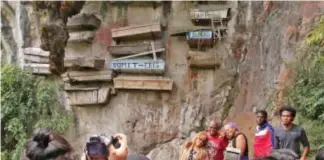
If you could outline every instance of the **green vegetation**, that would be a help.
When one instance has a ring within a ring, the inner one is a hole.
[[[1,67],[1,107],[2,111],[1,116],[1,159],[5,160],[9,159],[13,159],[17,160],[20,159],[20,153],[26,140],[35,128],[40,127],[47,127],[59,133],[61,133],[66,130],[73,121],[73,116],[68,112],[58,103],[57,98],[56,86],[51,82],[46,80],[46,79],[34,76],[23,70],[15,66],[3,65]]]
[[[324,44],[324,16],[322,16],[320,20],[320,24],[319,27],[316,28],[312,31],[310,33],[306,39],[306,43],[311,46],[322,46],[323,48]]]
[[[314,156],[319,146],[324,144],[324,128],[323,124],[324,120],[324,46],[324,16],[323,16],[320,23],[319,27],[313,30],[305,40],[309,47],[308,52],[306,57],[301,60],[301,62],[295,65],[295,78],[296,82],[294,86],[288,89],[288,95],[287,99],[288,103],[294,105],[298,109],[298,113],[297,122],[303,126],[307,132],[311,146],[311,155],[309,156]]]

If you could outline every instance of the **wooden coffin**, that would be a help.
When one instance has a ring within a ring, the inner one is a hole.
[[[162,3],[162,1],[161,0],[157,0],[143,1],[123,1],[118,0],[114,1],[107,1],[110,3],[114,5],[120,5],[122,3],[127,4],[127,6],[146,6],[161,5]]]
[[[93,40],[95,35],[95,31],[81,31],[77,32],[69,32],[69,37],[68,42],[71,43],[81,43],[83,42],[88,43],[92,43]]]
[[[211,30],[211,26],[188,26],[186,27],[168,27],[168,33],[172,36],[186,36],[187,32],[199,30]]]
[[[189,51],[188,56],[188,62],[190,66],[191,67],[196,68],[200,68],[211,69],[217,67],[219,67],[221,62],[220,61],[219,57],[216,55],[215,54],[202,52],[196,51],[195,52]]]
[[[214,42],[213,39],[213,31],[211,30],[197,30],[195,31],[191,31],[186,33],[186,36],[187,42],[190,48],[198,48],[213,47]]]
[[[171,79],[167,78],[151,76],[119,76],[115,78],[114,79],[114,88],[121,89],[131,89],[150,90],[172,90],[173,81]]]
[[[157,24],[136,25],[130,26],[125,27],[115,28],[111,30],[113,39],[122,39],[138,37],[146,38],[147,37],[161,37],[161,31],[160,24],[156,23]]]
[[[110,70],[91,71],[86,71],[86,70],[84,71],[67,71],[66,73],[62,74],[62,78],[64,82],[81,82],[98,81],[112,81],[112,71]]]
[[[170,27],[169,26],[168,31],[171,36],[186,36],[188,32],[200,30],[210,30],[213,28],[210,26],[193,26],[191,27]],[[229,29],[227,28],[229,27],[221,26],[217,26],[219,25],[215,26],[215,31],[218,31],[218,27],[220,31],[223,32]]]
[[[75,57],[73,58],[64,58],[64,67],[77,68],[87,68],[100,69],[104,68],[105,63],[105,59],[96,58],[90,57]]]
[[[64,90],[68,92],[75,91],[85,91],[92,90],[96,90],[100,89],[100,85],[96,84],[84,84],[72,85],[69,83],[64,83]]]
[[[94,30],[99,28],[101,24],[100,18],[99,20],[95,15],[91,14],[78,14],[68,19],[67,26],[68,30]]]
[[[110,95],[110,88],[106,87],[101,87],[103,88],[96,88],[85,90],[79,90],[69,91],[68,93],[68,97],[70,104],[74,106],[75,105],[79,106],[88,105],[105,104],[109,101]]]
[[[225,19],[229,18],[229,16],[230,6],[226,5],[201,5],[196,8],[192,9],[190,9],[190,15],[191,19],[195,21],[196,20],[209,20],[212,18],[216,18]]]
[[[108,47],[108,51],[111,55],[115,56],[119,56],[126,55],[135,54],[143,52],[152,51],[151,43],[149,42],[145,42],[147,43],[132,44],[126,45],[122,45],[110,46]],[[159,50],[163,48],[164,48],[162,41],[154,41],[154,46],[155,50]]]
[[[110,66],[111,69],[114,70],[126,73],[145,73],[160,74],[164,73],[165,69],[165,64],[164,60],[158,59],[159,60],[143,59],[126,59],[124,60],[112,60]]]
[[[44,57],[49,57],[49,54],[51,54],[47,51],[42,50],[41,48],[30,47],[28,48],[24,48],[23,51],[24,54],[27,55],[39,56]]]
[[[49,62],[49,57],[38,56],[34,55],[24,55],[24,58],[27,62],[38,63],[48,64]]]
[[[31,74],[43,75],[47,75],[51,74],[50,70],[49,69],[49,64],[44,64],[32,63],[28,63],[24,65],[24,69],[30,70],[33,73]]]

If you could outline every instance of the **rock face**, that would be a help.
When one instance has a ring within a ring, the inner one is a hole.
[[[72,17],[68,20],[67,27],[70,30],[82,30],[86,29],[87,30],[91,30],[98,29],[100,26],[101,25],[101,21],[95,16],[91,14],[79,14],[81,15],[76,15]]]
[[[154,160],[178,159],[179,149],[184,140],[205,127],[208,121],[214,119],[225,122],[236,121],[244,132],[248,134],[249,142],[251,147],[254,127],[253,111],[257,109],[265,109],[270,110],[280,106],[283,102],[285,83],[289,78],[291,72],[285,64],[295,60],[297,54],[303,47],[302,40],[318,19],[318,15],[324,13],[324,2],[226,2],[231,6],[229,19],[226,23],[228,28],[226,38],[216,42],[213,48],[202,51],[207,55],[215,55],[217,59],[217,67],[205,68],[190,67],[188,58],[190,50],[185,37],[168,35],[181,28],[194,28],[190,18],[189,10],[197,5],[195,2],[163,2],[159,5],[136,5],[136,2],[129,4],[112,4],[108,2],[86,2],[78,15],[92,15],[98,18],[102,23],[93,22],[100,28],[92,30],[94,38],[87,43],[66,43],[68,35],[63,37],[64,43],[60,47],[50,51],[60,53],[56,58],[61,59],[60,54],[64,53],[66,57],[98,57],[106,60],[105,68],[109,68],[109,62],[113,58],[107,50],[107,46],[116,44],[111,37],[111,28],[163,22],[162,27],[162,39],[166,50],[163,56],[167,64],[164,76],[173,80],[173,86],[172,91],[116,90],[116,95],[111,97],[109,104],[102,106],[94,106],[72,107],[66,97],[66,108],[74,112],[76,119],[76,124],[66,135],[78,153],[82,152],[85,142],[90,135],[104,133],[108,135],[119,132],[125,133],[128,137],[130,151],[147,155]],[[28,44],[24,38],[24,43],[17,41],[14,31],[16,27],[10,19],[14,19],[17,10],[16,6],[10,8],[10,3],[6,1],[8,13],[1,13],[3,30],[1,47],[5,50],[5,56],[21,61],[19,49],[22,45],[31,45],[26,47],[40,47],[40,27],[41,16],[37,19],[30,8],[29,4],[23,4],[30,16],[23,18],[23,22],[27,22],[27,17],[30,26],[29,31],[30,39]],[[62,27],[58,30],[63,36],[69,32],[66,27]],[[61,37],[57,36],[46,40],[51,44]],[[126,45],[136,40],[120,41],[119,45]],[[24,26],[20,29],[24,32],[29,28]],[[223,2],[207,2],[216,5]],[[73,23],[67,20],[68,25]]]

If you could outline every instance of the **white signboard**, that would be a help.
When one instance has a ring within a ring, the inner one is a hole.
[[[155,72],[164,72],[165,68],[165,63],[164,61],[160,59],[156,60],[135,59],[125,59],[123,60],[112,60],[110,66],[112,70],[128,71],[137,72],[135,71],[142,72],[140,71]]]
[[[200,30],[196,31],[193,31],[187,32],[187,40],[190,39],[212,39],[212,31],[210,30]]]

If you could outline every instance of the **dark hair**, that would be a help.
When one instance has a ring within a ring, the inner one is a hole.
[[[323,160],[324,158],[324,145],[320,147],[315,158],[315,160]]]
[[[25,153],[27,158],[31,160],[45,160],[49,159],[58,158],[72,151],[72,149],[69,143],[62,137],[56,134],[50,132],[50,130],[46,129],[37,129],[34,133],[34,135],[26,142],[24,147],[25,149]],[[53,140],[51,141],[49,136],[53,136]]]
[[[282,112],[287,111],[291,113],[292,117],[295,117],[296,115],[296,109],[290,106],[285,106],[281,108],[279,112],[280,112],[280,117],[282,114]]]
[[[268,111],[263,110],[259,110],[255,113],[258,114],[259,114],[259,113],[263,115],[263,117],[264,115],[266,119],[268,115],[267,112]]]

